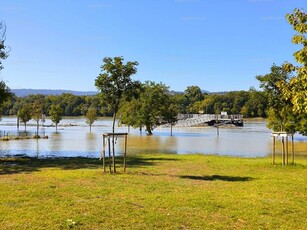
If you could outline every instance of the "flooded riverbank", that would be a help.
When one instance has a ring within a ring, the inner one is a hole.
[[[148,136],[145,132],[141,132],[137,129],[130,129],[128,137],[128,154],[147,153],[162,153],[185,154],[193,153],[225,155],[245,157],[263,157],[271,154],[272,144],[271,131],[267,129],[264,121],[245,120],[244,127],[225,127],[219,129],[219,136],[215,127],[177,127],[173,129],[173,135],[170,136],[170,128],[159,128],[155,129],[152,136]],[[89,127],[86,123],[84,118],[66,118],[61,121],[57,133],[48,118],[44,124],[45,127],[40,126],[39,132],[48,135],[48,139],[13,140],[1,142],[0,152],[0,156],[21,154],[30,156],[47,157],[53,156],[54,157],[79,156],[88,157],[99,157],[102,149],[102,133],[111,131],[111,119],[100,119],[95,122],[90,133]],[[3,117],[0,123],[0,129],[1,133],[6,132],[12,133],[17,132],[16,123],[16,118],[12,117]],[[307,155],[307,137],[296,134],[295,137],[295,153],[298,155]],[[122,139],[117,139],[117,150],[118,154],[122,154],[124,145]],[[27,126],[27,131],[35,133],[36,129],[35,122],[31,121]],[[116,127],[116,132],[128,132],[128,127]],[[277,142],[277,153],[282,151],[279,139]],[[24,128],[22,124],[18,130],[23,132]]]

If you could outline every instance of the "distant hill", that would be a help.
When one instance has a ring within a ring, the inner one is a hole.
[[[20,97],[24,97],[30,95],[36,94],[51,95],[60,95],[64,93],[69,93],[77,96],[90,95],[94,95],[98,93],[95,91],[80,91],[64,90],[60,90],[42,89],[11,89],[11,90],[16,96]]]

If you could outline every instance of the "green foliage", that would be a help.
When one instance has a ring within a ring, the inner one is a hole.
[[[270,109],[268,115],[268,127],[269,127],[276,131],[286,131],[294,133],[294,132],[298,131],[304,135],[307,135],[307,129],[306,125],[307,121],[307,40],[306,36],[307,30],[307,15],[301,9],[295,9],[293,13],[286,16],[289,23],[298,34],[293,36],[292,41],[294,44],[303,45],[302,49],[294,53],[294,56],[297,62],[301,64],[300,66],[295,66],[290,63],[286,63],[281,67],[273,65],[271,69],[271,73],[263,76],[257,76],[261,86],[268,97]]]
[[[206,95],[204,99],[200,102],[196,102],[194,105],[198,111],[202,111],[206,114],[220,114],[223,110],[229,114],[242,114],[246,117],[265,117],[266,115],[267,102],[266,95],[262,92],[252,89],[248,91],[234,91],[221,94],[210,94]]]
[[[43,108],[43,113],[48,116],[50,116],[50,110],[52,105],[60,105],[63,110],[63,116],[85,116],[88,108],[92,107],[96,108],[97,116],[112,116],[113,114],[107,109],[107,105],[100,96],[96,95],[92,96],[77,96],[70,94],[63,94],[61,95],[30,95],[24,98],[13,96],[3,104],[3,115],[17,115],[18,110],[25,104],[31,104],[38,99],[41,101]],[[195,102],[191,107],[195,111],[202,111],[206,113],[216,114],[226,110],[229,114],[237,114],[242,113],[246,117],[266,117],[266,112],[268,104],[267,96],[263,92],[252,89],[248,91],[229,92],[221,94],[211,94],[205,95],[203,100]],[[184,106],[184,94],[171,95],[171,107],[177,110],[178,108],[178,113],[182,113],[185,111]],[[136,103],[130,104],[121,103],[122,108],[121,111],[121,115],[126,110],[138,110]],[[131,114],[127,114],[124,121],[121,119],[126,125],[130,123],[126,120],[130,116],[130,120],[134,120],[134,116]],[[134,93],[139,94],[141,93],[141,89],[139,86]],[[124,109],[132,105],[132,108],[128,109]]]
[[[285,71],[297,74],[294,76],[288,81],[281,81],[279,84],[279,88],[283,91],[283,95],[285,99],[289,99],[293,105],[293,110],[296,114],[303,115],[305,114],[304,119],[306,119],[307,109],[307,40],[306,36],[307,30],[307,15],[304,11],[299,9],[295,9],[293,13],[286,16],[289,23],[297,33],[292,39],[293,44],[302,45],[301,49],[294,53],[294,56],[297,62],[302,65],[298,66],[295,66],[287,62],[284,66]],[[304,131],[307,132],[307,130]]]
[[[139,127],[145,127],[147,134],[151,135],[153,130],[156,126],[160,124],[164,121],[169,121],[173,123],[176,121],[177,111],[178,113],[177,107],[173,100],[172,100],[168,90],[168,87],[161,83],[157,84],[157,83],[151,81],[147,81],[139,92],[140,93],[139,98],[133,100],[120,111],[120,121],[125,124],[136,128]]]
[[[32,104],[32,108],[31,108],[32,110],[31,115],[32,119],[36,121],[36,129],[37,127],[36,134],[39,139],[39,133],[38,135],[39,127],[39,122],[43,117],[43,107],[42,100],[39,98],[35,100]]]
[[[285,131],[295,133],[294,119],[291,102],[283,97],[282,91],[279,86],[280,81],[287,81],[291,78],[289,72],[285,71],[283,67],[277,66],[274,63],[271,68],[271,73],[264,75],[260,75],[256,77],[260,82],[260,86],[264,91],[267,97],[268,101],[269,108],[268,113],[268,121],[267,126],[274,131]]]
[[[86,123],[89,124],[90,128],[91,131],[91,127],[95,120],[97,120],[97,115],[96,108],[94,107],[90,107],[87,112],[86,115]]]
[[[3,70],[2,59],[6,59],[8,55],[8,52],[5,50],[6,48],[5,44],[4,46],[5,38],[6,28],[3,22],[0,22],[0,72],[2,68]],[[6,85],[4,81],[0,81],[0,110],[3,103],[12,96],[9,89]]]
[[[0,81],[0,108],[1,108],[4,102],[8,101],[8,99],[12,97],[12,93],[11,93],[9,88],[6,85],[4,81]]]
[[[5,43],[6,35],[6,27],[4,23],[4,22],[1,21],[0,24],[0,72],[2,68],[3,70],[2,59],[6,59],[8,55],[8,52],[6,51],[6,47],[4,43]]]
[[[25,127],[25,131],[26,129],[26,124],[31,118],[31,114],[32,110],[30,105],[26,104],[23,104],[19,109],[17,115],[22,123],[24,123]]]
[[[194,106],[194,104],[204,99],[204,95],[203,94],[201,91],[200,87],[196,86],[188,86],[186,90],[184,92],[182,101],[184,110],[184,113],[198,113],[199,111]]]
[[[123,57],[115,57],[113,58],[107,57],[103,59],[104,64],[101,67],[101,74],[97,77],[95,81],[95,85],[99,90],[104,101],[113,115],[113,126],[112,130],[114,133],[114,128],[116,115],[118,111],[122,105],[120,104],[131,100],[135,96],[136,88],[140,85],[139,82],[131,80],[131,76],[137,72],[137,68],[138,62],[132,62],[130,61],[125,64],[122,62],[124,61]]]
[[[56,126],[56,130],[57,132],[57,127],[58,123],[62,120],[63,110],[59,104],[55,105],[56,104],[52,105],[51,104],[51,108],[49,113],[51,117],[52,122],[54,122]]]

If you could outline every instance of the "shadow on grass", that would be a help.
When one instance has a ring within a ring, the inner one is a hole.
[[[178,176],[181,177],[179,178],[195,180],[212,181],[216,181],[216,180],[232,182],[244,182],[253,180],[254,178],[249,177],[245,177],[229,176],[214,175],[210,176],[197,176],[187,175]]]
[[[7,158],[0,158],[0,175],[7,174],[25,173],[29,173],[41,170],[43,168],[59,168],[63,170],[69,170],[85,168],[98,168],[101,164],[100,159],[89,158],[73,157],[75,158],[68,157],[70,158],[45,158],[43,159],[31,157],[9,157]]]
[[[179,161],[179,159],[172,158],[154,157],[149,157],[143,158],[145,157],[132,156],[128,156],[126,160],[128,168],[129,167],[137,167],[152,166],[158,164],[159,162],[168,161]],[[123,162],[123,158],[121,157],[120,157],[118,162],[121,163]]]
[[[8,174],[29,173],[39,171],[44,168],[58,168],[64,170],[92,169],[97,169],[101,168],[103,170],[102,164],[102,160],[98,158],[72,157],[50,158],[38,158],[32,157],[20,156],[18,157],[12,157],[0,158],[0,175]],[[175,161],[179,159],[156,157],[147,157],[129,156],[126,160],[127,167],[142,167],[153,166],[163,161]],[[116,166],[121,167],[123,163],[123,157],[116,157]],[[106,166],[107,168],[110,160],[106,157]]]

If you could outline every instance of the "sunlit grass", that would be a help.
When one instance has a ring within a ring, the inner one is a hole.
[[[197,155],[180,155],[156,154],[154,155],[140,155],[128,158],[128,166],[126,174],[120,167],[121,159],[118,159],[118,174],[103,173],[101,163],[98,159],[75,158],[52,159],[18,158],[10,158],[0,159],[0,229],[67,229],[71,228],[80,229],[306,229],[307,203],[307,158],[296,158],[296,164],[287,166],[271,165],[269,158],[243,158]]]

